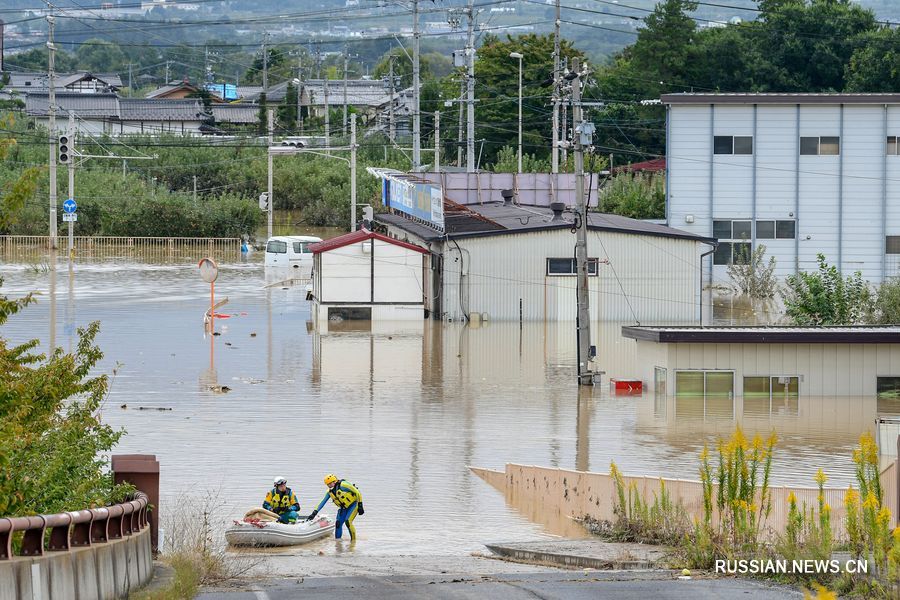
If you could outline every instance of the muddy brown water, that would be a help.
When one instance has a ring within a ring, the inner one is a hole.
[[[55,271],[14,264],[0,265],[5,295],[40,291],[39,301],[3,326],[2,335],[17,343],[35,337],[70,350],[76,343],[76,328],[96,319],[102,321],[103,372],[116,371],[103,420],[127,431],[117,452],[156,454],[161,464],[162,511],[197,511],[196,499],[212,490],[220,503],[219,525],[261,501],[274,475],[285,475],[307,510],[324,495],[323,475],[331,471],[360,485],[368,512],[357,520],[361,538],[356,551],[389,554],[460,554],[483,549],[484,542],[521,540],[579,532],[570,522],[530,521],[466,469],[467,464],[497,468],[511,462],[605,471],[613,459],[626,473],[695,479],[700,448],[741,424],[749,433],[777,431],[781,439],[772,475],[775,483],[811,485],[817,468],[824,467],[833,486],[852,481],[851,451],[860,433],[870,430],[879,407],[875,398],[809,398],[769,406],[729,400],[707,402],[645,396],[611,396],[605,384],[579,392],[574,379],[574,325],[489,323],[477,328],[431,322],[377,327],[375,331],[316,331],[302,285],[265,287],[266,275],[257,255],[247,263],[221,265],[216,297],[230,300],[220,311],[234,316],[216,322],[220,336],[206,337],[201,319],[208,302],[208,287],[200,280],[195,264],[76,263],[71,271],[62,259]],[[599,355],[608,377],[631,377],[637,360],[632,343],[618,334],[621,323],[599,323]],[[334,552],[333,541],[301,550]],[[213,391],[216,385],[231,388],[227,393]]]

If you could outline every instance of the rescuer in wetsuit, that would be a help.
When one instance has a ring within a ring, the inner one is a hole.
[[[286,486],[287,480],[283,477],[276,477],[273,482],[274,488],[268,492],[262,506],[266,509],[279,514],[279,523],[296,523],[299,518],[300,505],[292,490]]]
[[[356,539],[356,532],[353,522],[356,516],[365,514],[361,494],[354,485],[346,481],[338,479],[334,474],[329,474],[323,479],[329,490],[317,507],[306,520],[312,520],[323,507],[330,497],[338,508],[335,526],[335,539],[341,539],[343,526],[346,522],[352,541]]]

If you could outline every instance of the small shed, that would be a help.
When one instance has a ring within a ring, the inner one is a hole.
[[[311,294],[316,319],[324,318],[330,321],[351,320],[416,320],[424,318],[424,296],[423,287],[426,249],[363,229],[310,246],[313,256],[312,290]]]

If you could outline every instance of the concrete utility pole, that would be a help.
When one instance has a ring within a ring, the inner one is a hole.
[[[389,114],[389,139],[392,143],[395,142],[396,133],[395,126],[394,110],[395,98],[394,59],[395,61],[395,57],[392,53],[389,57],[389,81],[390,91]]]
[[[475,14],[474,9],[474,0],[469,0],[467,9],[468,19],[467,44],[465,50],[467,65],[467,76],[466,80],[467,88],[467,172],[472,174],[475,170],[475,82],[474,63],[475,59],[474,32]]]
[[[329,81],[327,71],[326,73],[326,77],[324,81],[324,106],[325,148],[330,148],[330,114],[329,91]]]
[[[345,46],[343,61],[343,101],[342,124],[342,136],[346,136],[347,132],[347,125],[348,105],[347,101],[348,97],[347,95],[348,81],[348,69],[349,55]]]
[[[296,126],[300,136],[304,135],[304,126],[302,114],[302,101],[303,79],[303,74],[302,51],[298,51],[298,56],[297,89],[297,121]]]
[[[351,203],[351,231],[356,231],[357,183],[357,155],[356,122],[356,114],[350,114],[350,134],[351,138],[350,143],[351,144],[350,171]]]
[[[68,198],[75,199],[75,161],[76,157],[75,152],[75,117],[74,112],[69,110],[69,122],[67,131],[69,139],[70,157],[68,163]],[[71,259],[74,246],[73,235],[73,221],[68,221],[68,252]]]
[[[551,161],[551,170],[554,175],[551,190],[551,201],[556,201],[559,187],[559,144],[560,138],[559,134],[560,90],[560,54],[561,50],[560,45],[561,4],[560,0],[556,0],[555,11],[553,83],[552,102],[552,138]]]
[[[57,249],[57,158],[56,154],[57,148],[56,113],[55,84],[55,74],[54,69],[56,48],[54,44],[54,38],[55,18],[50,14],[47,18],[49,28],[48,43],[49,58],[48,65],[48,100],[49,134],[50,138],[49,149],[49,233],[50,237],[49,244],[51,249]]]
[[[267,230],[268,238],[272,238],[273,232],[273,157],[271,153],[267,152],[267,163],[268,168],[267,175],[267,191],[268,195],[267,210]],[[270,108],[267,111],[268,147],[272,147],[274,143],[274,110]]]
[[[458,134],[457,157],[456,167],[462,167],[464,132],[464,108],[463,99],[465,98],[466,82],[465,76],[460,78],[460,88],[458,122]]]
[[[561,154],[561,160],[564,171],[567,171],[568,148],[566,144],[568,136],[568,102],[563,98],[561,98],[561,106],[562,116],[560,126],[560,142],[562,143]],[[563,59],[563,70],[568,71],[568,59]]]
[[[268,94],[268,40],[269,34],[265,31],[263,39],[263,93]]]
[[[592,385],[593,379],[590,366],[592,361],[590,350],[591,346],[591,329],[589,303],[589,288],[587,242],[588,217],[584,181],[584,148],[580,134],[583,130],[581,99],[581,80],[579,75],[572,82],[573,122],[576,128],[573,133],[576,183],[576,213],[577,223],[575,252],[577,279],[577,341],[578,379],[579,385]],[[573,72],[578,73],[580,65],[577,59],[573,63]]]
[[[523,130],[522,132],[523,124],[522,111],[523,89],[522,85],[523,77],[523,54],[518,52],[512,52],[509,56],[518,60],[518,141],[517,164],[517,173],[521,174],[523,171]]]
[[[170,61],[166,61],[165,66],[165,80],[164,84],[169,86],[170,80]]]
[[[412,76],[413,90],[413,170],[416,171],[421,164],[421,130],[420,107],[420,42],[419,19],[419,0],[412,0],[413,4],[413,35],[414,39],[413,56],[413,72]]]
[[[435,110],[434,117],[434,169],[435,173],[440,173],[440,112]]]

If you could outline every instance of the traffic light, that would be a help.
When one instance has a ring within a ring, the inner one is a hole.
[[[61,164],[67,164],[71,160],[70,143],[72,137],[67,133],[66,133],[59,136],[58,141],[58,162]]]

